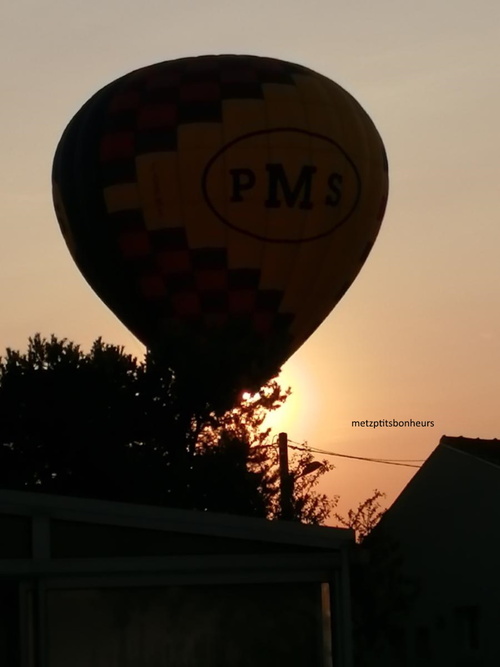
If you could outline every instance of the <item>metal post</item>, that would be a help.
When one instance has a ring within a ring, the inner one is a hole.
[[[341,602],[341,614],[343,643],[343,667],[353,667],[353,647],[352,624],[351,595],[349,552],[347,547],[341,547],[341,554],[340,592]]]
[[[278,434],[279,453],[280,483],[281,520],[293,520],[293,476],[289,473],[288,462],[288,438],[286,433],[282,433]]]

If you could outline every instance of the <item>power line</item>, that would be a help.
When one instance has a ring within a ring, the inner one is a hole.
[[[421,466],[410,462],[423,462],[423,460],[415,459],[392,460],[378,458],[357,456],[338,453],[305,446],[304,443],[300,443],[290,440],[291,448],[301,451],[311,451],[309,452],[329,456],[335,456],[345,458],[389,465],[393,465],[405,467],[420,468]]]
[[[304,451],[327,456],[333,456],[350,459],[382,464],[416,468],[419,469],[421,466],[415,463],[423,463],[426,459],[385,459],[369,457],[364,457],[344,454],[310,447],[305,443],[301,443],[288,439],[289,448],[300,451]],[[276,447],[274,440],[270,443],[255,446],[251,449]]]
[[[414,464],[407,463],[395,460],[391,460],[379,459],[367,457],[361,457],[352,455],[348,455],[339,453],[322,451],[313,449],[310,449],[309,451],[323,455],[340,457],[345,458],[369,462],[382,464],[416,468],[420,468],[422,466]],[[297,447],[292,447],[295,449],[302,449]],[[303,449],[302,451],[307,451]]]
[[[426,459],[388,459],[377,457],[352,457],[355,458],[360,458],[368,460],[384,461],[399,462],[409,463],[424,462]],[[322,450],[318,448],[309,448],[306,443],[298,443],[293,441],[289,441],[296,445],[304,446],[305,444],[305,449],[311,449],[311,451],[315,451],[316,453],[327,454],[335,454],[328,450]],[[336,454],[334,455],[342,456],[346,456],[350,457],[350,455],[340,454]]]

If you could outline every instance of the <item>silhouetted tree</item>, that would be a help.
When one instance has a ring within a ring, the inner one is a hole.
[[[337,513],[334,514],[335,519],[339,522],[340,526],[353,529],[356,535],[356,540],[359,544],[367,537],[378,523],[386,510],[382,508],[379,501],[386,495],[375,488],[372,495],[360,503],[356,509],[352,509],[348,511],[347,518]]]
[[[354,647],[354,667],[367,667],[372,664],[401,664],[402,634],[405,616],[412,605],[418,592],[418,582],[404,573],[404,564],[398,543],[380,521],[387,510],[381,507],[380,500],[386,495],[378,490],[374,490],[372,495],[358,505],[356,509],[349,510],[347,517],[334,514],[341,526],[355,529],[357,544],[354,557],[351,562],[351,583]],[[388,663],[389,656],[393,661]]]
[[[277,516],[279,484],[277,455],[262,424],[268,412],[278,408],[288,396],[274,380],[264,386],[257,395],[228,411],[224,409],[224,401],[191,400],[189,390],[170,369],[163,367],[148,354],[142,363],[119,347],[96,340],[87,354],[78,344],[54,336],[46,340],[38,334],[29,340],[25,354],[8,348],[0,363],[0,483],[1,487],[59,494],[270,517]],[[332,467],[325,461],[322,469],[307,477],[300,477],[300,471],[313,457],[305,450],[291,460],[291,472],[297,476],[295,503],[296,519],[308,523],[321,523],[335,504],[312,490],[321,474]]]

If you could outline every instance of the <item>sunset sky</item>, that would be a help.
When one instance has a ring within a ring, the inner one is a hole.
[[[330,0],[276,0],[232,1],[104,0],[98,3],[73,0],[15,0],[0,8],[0,79],[3,85],[0,112],[0,354],[8,346],[25,350],[28,337],[36,332],[66,337],[87,349],[98,335],[140,357],[144,349],[93,293],[70,258],[53,212],[49,174],[56,145],[67,122],[94,91],[128,71],[163,60],[210,53],[241,53],[270,56],[303,64],[336,81],[357,98],[374,121],[386,145],[389,160],[390,192],[388,209],[376,245],[356,281],[326,321],[284,367],[280,381],[294,391],[287,407],[270,422],[275,430],[286,430],[293,441],[348,455],[392,459],[426,459],[443,435],[489,438],[500,437],[500,226],[499,222],[500,88],[500,3],[496,0],[420,0],[363,0],[341,3]],[[334,458],[336,469],[323,478],[321,491],[340,495],[342,511],[360,502],[376,488],[386,492],[389,505],[415,473],[416,469]],[[434,420],[434,428],[352,428],[352,420]]]

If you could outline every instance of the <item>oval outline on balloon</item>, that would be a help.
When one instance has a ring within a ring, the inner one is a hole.
[[[301,243],[314,241],[330,235],[347,222],[354,212],[361,197],[362,186],[360,174],[354,162],[340,144],[330,137],[317,133],[302,129],[290,127],[281,127],[255,131],[240,136],[227,143],[215,153],[205,166],[202,176],[202,191],[206,203],[215,216],[225,225],[238,232],[261,241],[273,243]],[[226,219],[213,205],[208,192],[207,181],[210,170],[215,163],[222,154],[236,144],[251,137],[278,132],[292,132],[302,134],[325,141],[335,147],[352,168],[357,182],[357,192],[352,205],[348,212],[328,230],[315,235],[298,239],[282,238],[274,238],[261,235],[242,228]]]

